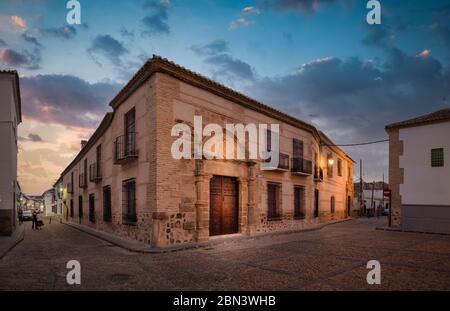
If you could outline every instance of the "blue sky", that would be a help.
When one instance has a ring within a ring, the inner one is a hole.
[[[342,58],[357,56],[368,59],[382,56],[379,51],[362,43],[369,27],[364,23],[367,12],[366,1],[334,1],[314,12],[291,9],[266,9],[265,1],[194,0],[171,0],[167,6],[169,33],[163,35],[143,36],[144,27],[141,20],[150,12],[144,9],[145,0],[117,1],[98,0],[94,1],[80,1],[82,8],[82,23],[88,27],[76,26],[77,34],[72,40],[61,41],[57,38],[42,36],[38,29],[66,27],[66,0],[9,1],[5,0],[0,3],[1,15],[22,17],[28,22],[27,33],[37,38],[44,46],[41,69],[33,72],[23,70],[24,74],[44,74],[51,73],[72,74],[92,82],[107,79],[123,81],[123,77],[118,77],[107,62],[100,71],[86,51],[95,36],[108,34],[123,44],[130,51],[126,59],[135,60],[142,54],[160,54],[201,72],[205,69],[201,61],[188,48],[195,44],[205,44],[217,39],[227,40],[234,56],[250,64],[263,76],[280,75],[296,69],[299,65],[315,59],[332,56]],[[382,1],[382,15],[387,27],[395,27],[404,22],[411,28],[392,40],[407,53],[415,54],[425,49],[431,49],[434,56],[449,63],[448,47],[429,35],[426,27],[433,24],[433,10],[446,6],[445,1]],[[15,33],[4,33],[1,37],[16,48],[26,48],[25,42]],[[230,30],[230,24],[242,17],[249,21],[249,25]],[[260,13],[245,15],[240,12],[247,7],[255,7]],[[134,32],[134,39],[121,34],[122,28]]]
[[[382,0],[382,24],[369,26],[366,22],[366,0],[258,0],[248,1],[212,0],[94,0],[81,0],[82,25],[66,25],[66,0],[1,0],[0,5],[0,69],[18,69],[21,76],[25,122],[21,127],[22,142],[21,173],[24,186],[30,192],[38,192],[50,186],[50,182],[74,155],[80,138],[88,138],[107,109],[107,102],[152,54],[158,54],[186,67],[217,80],[248,95],[312,123],[322,129],[338,144],[369,141],[387,137],[382,128],[388,123],[447,107],[450,87],[450,1],[416,1]],[[346,149],[357,161],[360,157],[367,163],[365,173],[367,180],[380,179],[383,173],[387,174],[387,145]],[[56,136],[47,130],[50,125],[65,135]],[[52,170],[48,169],[50,163],[56,163]],[[58,159],[49,153],[61,155]]]

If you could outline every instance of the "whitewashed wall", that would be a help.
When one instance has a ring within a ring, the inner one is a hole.
[[[400,191],[403,205],[450,205],[450,122],[447,122],[410,128],[400,129],[399,134],[404,146],[404,155],[400,157],[400,168],[404,168],[404,184],[400,185]],[[431,149],[436,148],[444,148],[444,167],[431,167]]]

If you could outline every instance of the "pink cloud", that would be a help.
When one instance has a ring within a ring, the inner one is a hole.
[[[418,55],[419,57],[423,57],[426,58],[431,56],[431,50],[427,49],[424,50],[420,53]]]
[[[28,27],[26,20],[19,16],[11,16],[10,19],[12,24],[17,27],[22,31],[26,31]]]

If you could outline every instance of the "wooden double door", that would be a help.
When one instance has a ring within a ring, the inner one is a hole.
[[[219,176],[215,176],[211,179],[210,186],[210,236],[224,235],[229,234],[238,233],[239,213],[239,187],[236,178]]]

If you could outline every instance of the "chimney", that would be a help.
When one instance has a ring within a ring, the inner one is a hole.
[[[86,146],[87,142],[87,140],[81,140],[81,149],[82,149]]]

